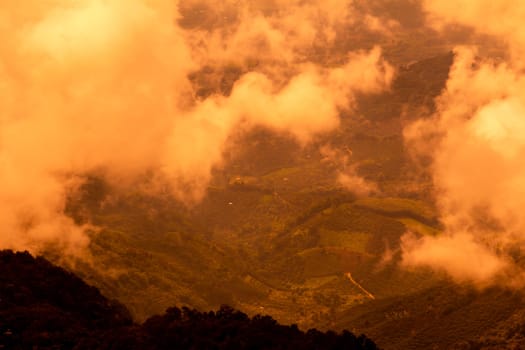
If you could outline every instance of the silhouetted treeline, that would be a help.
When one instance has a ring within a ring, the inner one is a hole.
[[[0,251],[0,341],[0,349],[74,349],[78,350],[107,349],[121,350],[192,349],[368,349],[376,349],[375,344],[363,335],[357,337],[346,331],[341,334],[311,330],[303,332],[294,325],[286,326],[280,325],[271,317],[258,315],[252,318],[225,305],[215,312],[201,312],[187,308],[170,308],[161,316],[152,316],[141,325],[133,324],[127,308],[115,301],[110,301],[103,297],[97,289],[86,284],[75,275],[53,265],[43,258],[34,258],[28,253],[14,253],[10,251]]]
[[[108,349],[110,343],[112,349],[241,349],[376,349],[375,344],[363,335],[358,337],[346,331],[341,334],[330,332],[325,333],[315,330],[310,330],[305,333],[301,331],[295,326],[286,326],[280,325],[272,318],[268,316],[257,316],[250,318],[245,314],[224,305],[218,312],[201,312],[186,308],[169,308],[163,316],[153,316],[140,326],[122,329],[118,332],[107,332],[99,338],[85,339],[76,349]]]
[[[40,349],[72,349],[80,338],[87,336],[92,332],[133,325],[130,314],[124,306],[115,301],[110,301],[101,295],[98,289],[88,285],[75,275],[52,264],[42,257],[34,258],[28,253],[14,253],[10,251],[0,251],[0,345],[7,349],[32,349],[35,344]]]

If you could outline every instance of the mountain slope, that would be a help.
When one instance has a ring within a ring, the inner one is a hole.
[[[338,318],[338,327],[349,327],[355,331],[364,332],[375,338],[379,345],[387,349],[479,349],[520,349],[525,345],[525,300],[522,292],[496,288],[478,290],[472,286],[449,283],[442,284],[416,293],[373,301],[365,305],[360,305],[343,312]]]
[[[102,296],[96,288],[89,286],[73,274],[53,265],[43,258],[34,258],[28,253],[14,253],[10,251],[0,251],[0,268],[2,272],[0,279],[0,348],[15,349],[124,349],[128,350],[163,349],[337,349],[373,350],[377,349],[374,343],[364,336],[357,337],[347,331],[339,335],[333,332],[322,333],[314,329],[304,333],[295,326],[282,326],[270,317],[258,315],[250,319],[246,314],[225,306],[216,312],[201,312],[187,308],[169,308],[163,315],[151,317],[141,325],[133,324],[125,307]]]

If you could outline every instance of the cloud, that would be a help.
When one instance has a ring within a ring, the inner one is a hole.
[[[481,282],[493,281],[512,270],[520,267],[512,261],[518,260],[525,242],[525,223],[521,210],[525,204],[525,165],[525,76],[522,69],[524,62],[519,54],[525,37],[518,24],[525,8],[519,3],[508,1],[495,3],[467,0],[452,3],[443,1],[425,1],[424,6],[434,26],[442,27],[452,23],[470,26],[479,33],[491,35],[506,40],[508,53],[496,58],[480,57],[475,47],[459,47],[455,49],[455,62],[451,69],[445,90],[437,101],[437,111],[432,118],[418,121],[404,130],[407,142],[416,152],[432,159],[431,169],[438,205],[445,230],[443,237],[425,237],[416,243],[404,244],[404,261],[410,265],[425,265],[444,270],[457,279]],[[516,25],[515,30],[510,28],[512,23]]]
[[[502,38],[512,46],[525,41],[525,31],[521,25],[521,19],[525,13],[525,3],[508,0],[504,0],[496,2],[492,2],[488,0],[461,0],[453,2],[441,1],[423,0],[423,6],[428,15],[429,23],[439,29],[444,27],[453,23],[471,27],[480,33],[492,35]]]
[[[380,14],[371,6],[346,0],[266,0],[262,1],[250,0],[223,1],[219,4],[204,0],[182,1],[181,7],[185,17],[199,19],[194,21],[184,20],[183,24],[193,29],[186,34],[194,49],[195,56],[201,64],[214,65],[227,63],[242,66],[256,66],[256,69],[270,75],[275,79],[281,76],[289,76],[291,72],[297,73],[296,66],[301,63],[324,60],[323,64],[331,64],[339,59],[333,52],[341,51],[341,47],[354,46],[356,38],[361,36],[369,38],[366,47],[373,47],[372,33],[389,37],[401,27],[395,19]]]
[[[298,1],[278,12],[279,4],[257,10],[259,17],[250,18],[243,15],[256,5],[264,7],[262,3],[247,4],[232,30],[225,23],[220,43],[226,45],[226,53],[213,43],[215,30],[205,44],[205,55],[200,54],[202,47],[195,39],[199,30],[178,24],[182,19],[175,2],[168,0],[58,0],[42,2],[36,0],[22,2],[8,1],[0,10],[0,31],[5,34],[0,46],[0,174],[0,247],[40,251],[51,244],[70,250],[72,255],[87,247],[86,228],[77,226],[64,213],[67,197],[76,191],[90,173],[102,174],[109,182],[125,187],[145,173],[153,173],[156,180],[169,186],[174,196],[189,203],[197,201],[204,195],[214,167],[222,166],[224,149],[232,146],[232,136],[258,125],[292,137],[304,145],[320,134],[328,132],[339,126],[339,110],[352,108],[357,93],[374,93],[387,88],[393,78],[393,68],[382,59],[380,49],[351,53],[340,66],[324,67],[305,61],[286,71],[273,69],[282,64],[281,49],[290,46],[289,57],[295,57],[311,36],[310,27],[318,32],[314,14],[320,9],[323,19],[336,25],[346,13],[344,2],[332,1],[337,7],[328,7],[319,2],[306,5]],[[227,95],[213,93],[205,98],[197,98],[189,76],[199,72],[214,57],[233,57],[241,52],[268,57],[257,69],[243,71]],[[251,38],[260,34],[268,46],[268,51],[252,43]],[[293,10],[299,10],[297,28],[292,27]]]
[[[41,2],[10,3],[0,9],[0,25],[8,40],[2,43],[0,67],[0,102],[2,109],[0,120],[0,198],[2,234],[1,243],[3,247],[37,250],[52,242],[79,250],[87,244],[82,227],[78,227],[64,214],[65,200],[68,191],[74,191],[84,174],[102,166],[121,176],[148,166],[149,156],[159,150],[153,141],[173,124],[169,106],[174,105],[180,93],[191,86],[185,82],[185,76],[193,64],[181,36],[172,26],[169,13],[150,8],[141,1],[60,1],[47,2],[45,7]]]
[[[377,185],[374,183],[369,181],[357,174],[356,165],[351,163],[352,151],[347,148],[345,153],[344,151],[334,148],[329,145],[323,145],[319,150],[322,157],[322,162],[328,162],[337,168],[336,177],[337,183],[342,186],[342,188],[359,196],[365,196],[378,191]]]
[[[417,239],[411,235],[405,235],[402,239],[402,250],[412,252],[404,256],[403,263],[407,267],[416,266],[427,266],[439,270],[445,271],[458,281],[475,281],[479,283],[490,283],[496,274],[508,266],[506,262],[502,260],[489,249],[473,240],[472,234],[462,234],[457,232],[453,235],[444,235],[433,238],[428,236],[421,239]]]
[[[369,52],[360,52],[349,55],[348,61],[344,66],[328,69],[310,65],[304,68],[300,74],[293,76],[285,86],[279,87],[268,77],[261,73],[253,72],[243,75],[235,84],[229,96],[214,95],[203,101],[198,102],[192,110],[185,114],[181,123],[174,129],[168,140],[169,144],[163,160],[165,172],[174,176],[182,183],[193,183],[194,197],[200,199],[211,176],[211,169],[222,162],[222,156],[229,138],[239,129],[247,129],[260,126],[291,136],[303,145],[311,141],[316,135],[334,130],[339,124],[339,111],[353,106],[356,93],[372,93],[381,91],[388,87],[393,77],[393,68],[381,58],[380,48],[375,48]],[[192,144],[192,152],[188,153],[180,144]]]

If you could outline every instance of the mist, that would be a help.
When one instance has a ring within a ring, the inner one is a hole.
[[[381,92],[389,88],[395,70],[383,59],[379,46],[367,51],[349,52],[345,61],[323,67],[304,54],[321,41],[334,42],[339,27],[363,20],[354,15],[351,7],[340,1],[325,2],[243,3],[235,11],[235,18],[220,30],[212,24],[206,28],[184,25],[180,11],[197,5],[224,11],[232,4],[224,2],[225,10],[205,2],[177,2],[165,0],[132,0],[36,1],[8,2],[0,9],[0,31],[4,40],[0,44],[0,222],[3,228],[0,240],[2,248],[27,249],[36,253],[51,245],[59,246],[66,254],[80,254],[90,244],[85,231],[94,227],[77,225],[64,213],[67,197],[75,193],[92,172],[101,175],[110,183],[126,186],[147,173],[179,200],[190,205],[204,198],[213,169],[223,166],[223,154],[228,147],[235,147],[231,136],[261,126],[292,138],[304,146],[318,136],[338,128],[340,110],[351,111],[355,104],[355,95]],[[220,66],[239,63],[243,70],[228,93],[198,94],[189,76],[211,64]],[[256,56],[259,60],[255,66],[249,60]],[[323,25],[317,25],[320,14]]]
[[[521,213],[524,203],[524,174],[523,160],[525,148],[524,117],[524,83],[522,51],[524,40],[523,32],[518,24],[525,8],[521,3],[501,1],[496,4],[482,1],[460,1],[453,4],[442,1],[427,1],[422,4],[427,13],[428,24],[440,31],[450,25],[461,25],[505,43],[505,50],[491,56],[481,55],[475,45],[455,47],[455,58],[445,89],[437,100],[437,112],[428,119],[420,119],[405,129],[405,139],[413,152],[431,158],[430,170],[435,188],[435,195],[445,232],[443,236],[417,239],[408,235],[403,239],[404,263],[409,266],[426,266],[445,271],[458,281],[471,281],[481,285],[500,283],[520,286],[523,282],[523,273],[518,266],[524,241],[525,222]]]

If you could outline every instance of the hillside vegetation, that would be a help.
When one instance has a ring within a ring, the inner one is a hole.
[[[160,316],[153,316],[140,325],[132,323],[129,313],[123,305],[103,297],[97,289],[86,284],[73,274],[53,265],[43,258],[34,258],[28,253],[15,253],[11,251],[0,251],[0,267],[2,271],[0,278],[0,349],[120,349],[124,350],[201,349],[329,349],[370,350],[377,349],[374,343],[363,335],[358,337],[347,331],[337,334],[333,332],[325,333],[312,329],[305,333],[299,330],[296,325],[288,326],[279,325],[272,317],[258,315],[252,318],[225,305],[216,312],[200,312],[193,309],[172,307]]]

